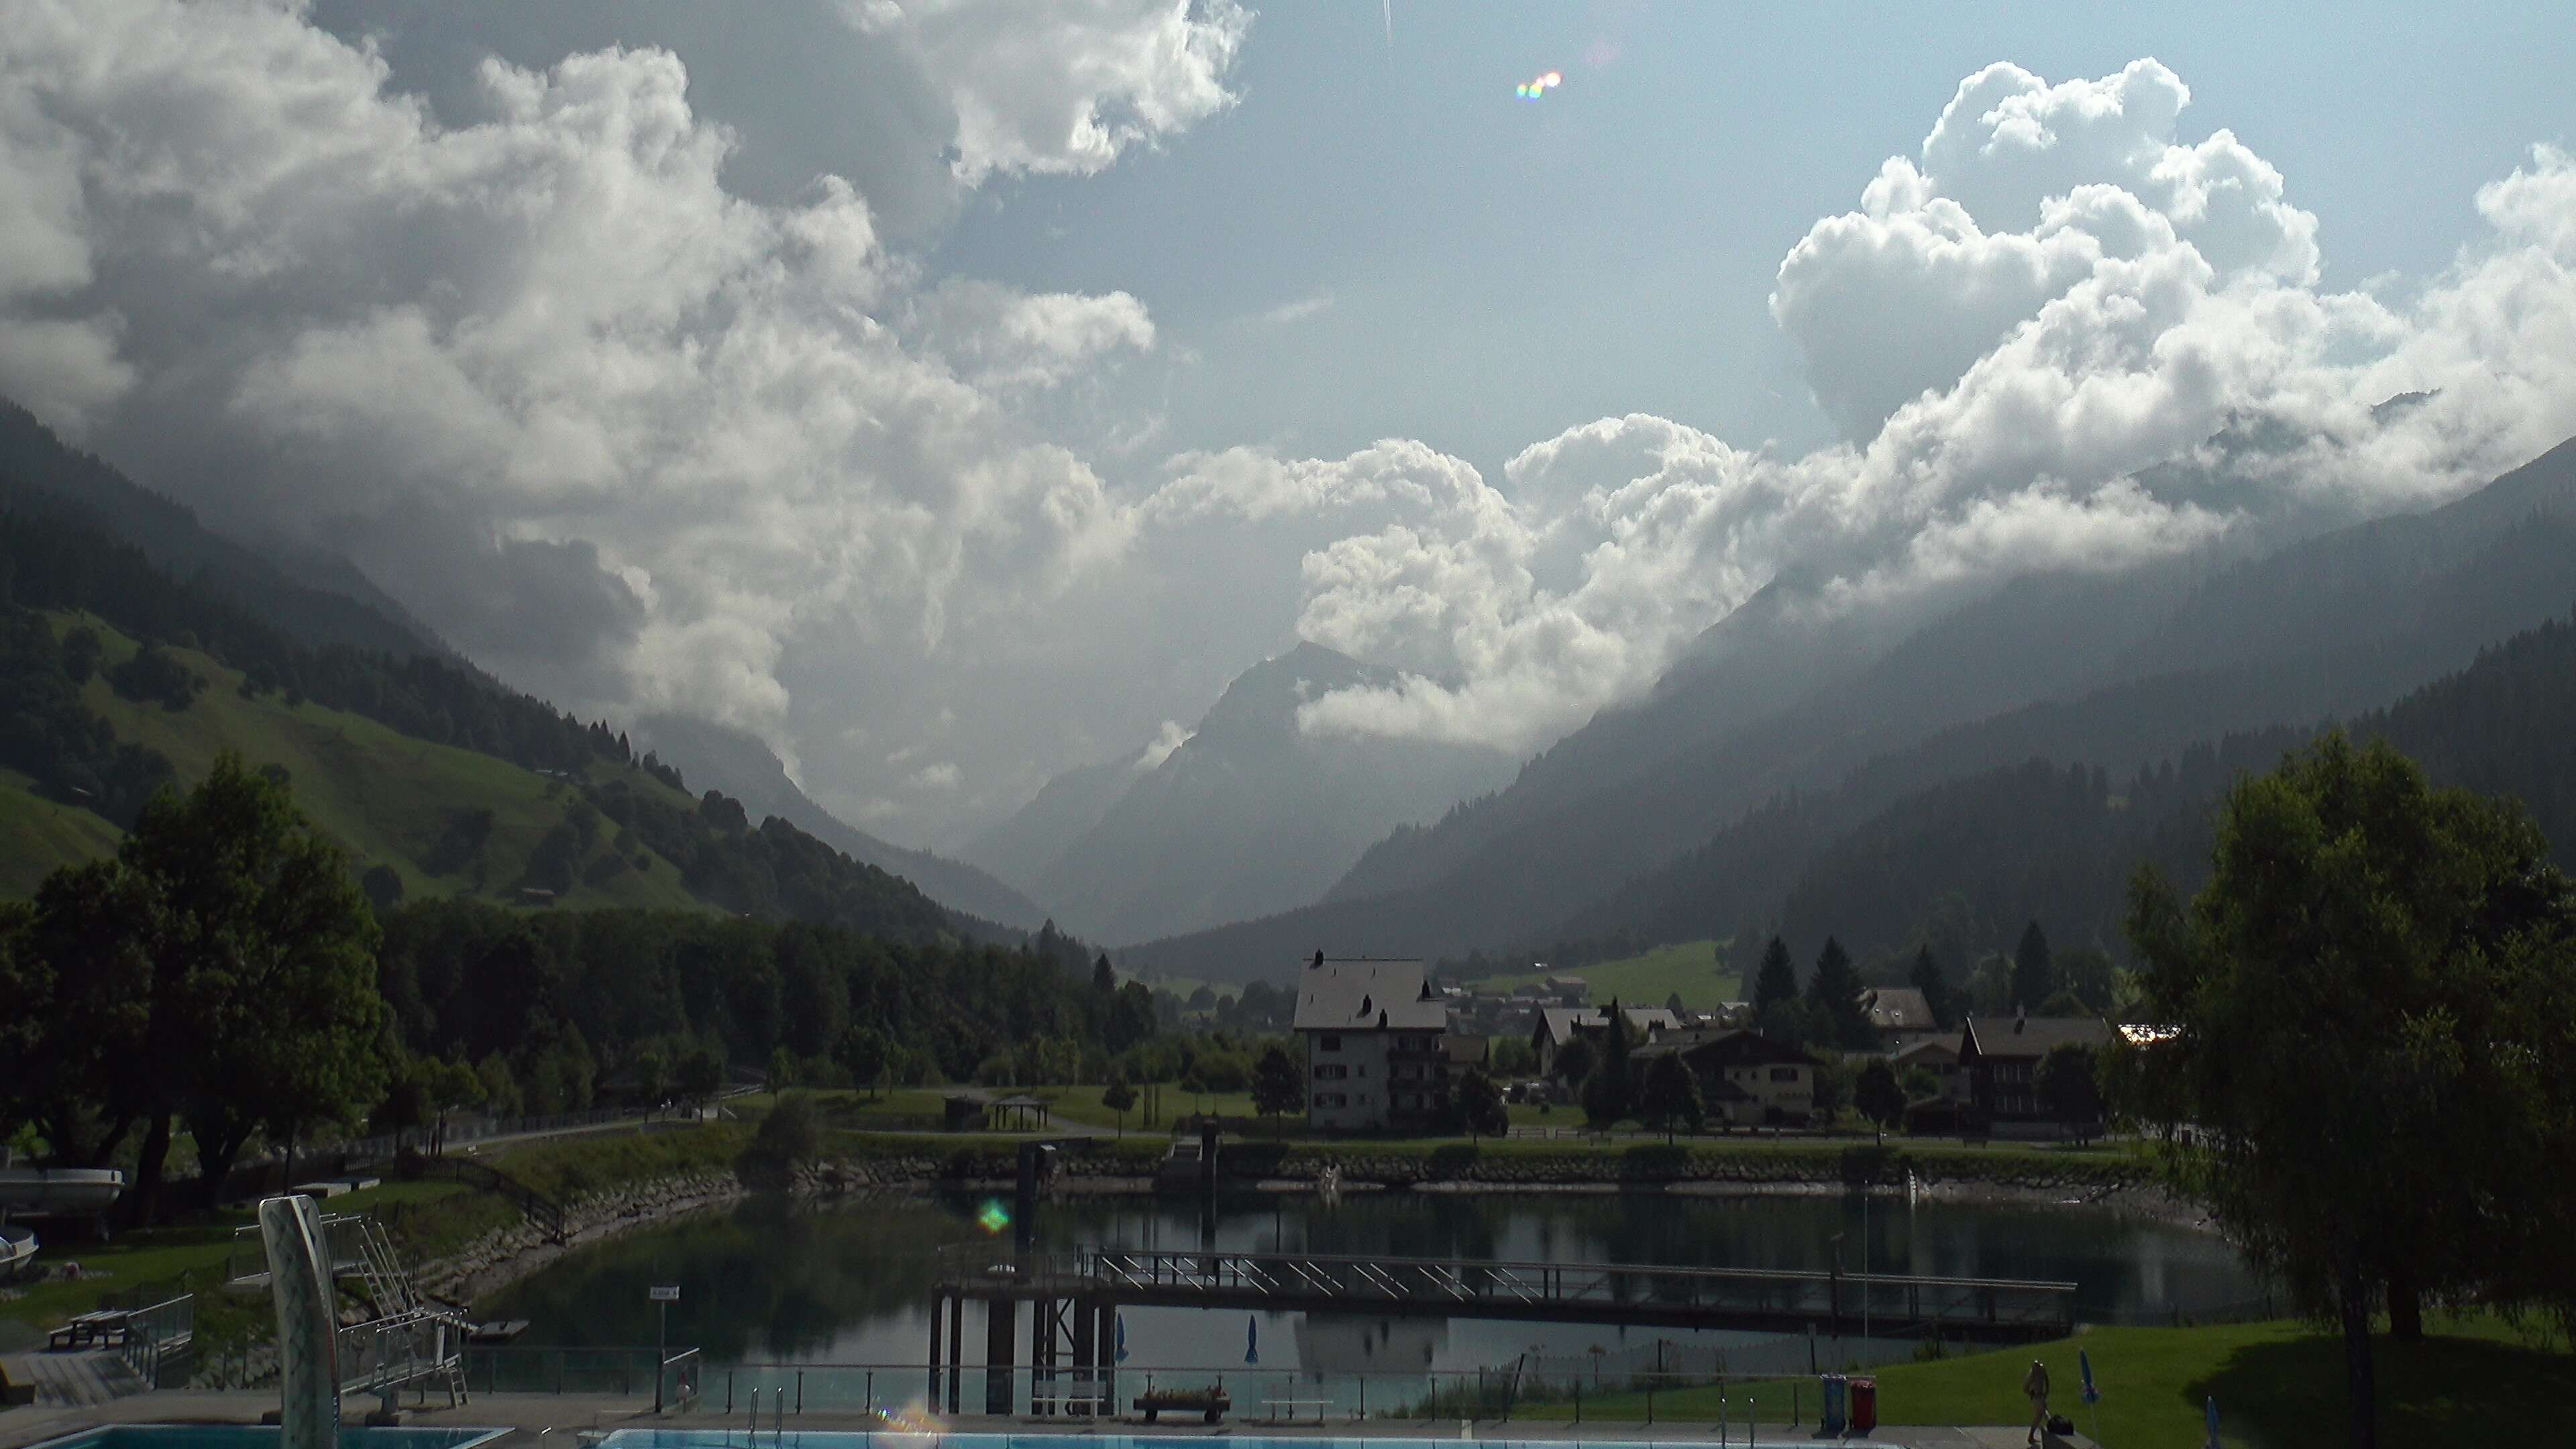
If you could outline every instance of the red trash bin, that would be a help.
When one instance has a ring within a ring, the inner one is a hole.
[[[1853,1434],[1867,1434],[1877,1426],[1874,1378],[1856,1377],[1849,1381],[1850,1409],[1850,1421]]]

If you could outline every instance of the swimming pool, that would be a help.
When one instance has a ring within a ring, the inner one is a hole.
[[[107,1425],[37,1444],[30,1449],[277,1449],[282,1431],[276,1426],[207,1424]],[[339,1449],[464,1449],[509,1434],[508,1429],[467,1427],[373,1427],[345,1426],[340,1429]]]
[[[595,1449],[769,1449],[773,1443],[780,1449],[1171,1449],[1176,1441],[1198,1440],[1226,1445],[1226,1449],[1419,1449],[1438,1440],[1425,1436],[1399,1438],[1337,1437],[1256,1437],[1228,1433],[1200,1434],[1184,1430],[1160,1434],[1041,1434],[785,1431],[622,1429],[608,1434]],[[1478,1449],[1569,1449],[1573,1436],[1565,1438],[1516,1440],[1478,1436],[1473,1442]],[[1712,1449],[1707,1439],[1666,1441],[1614,1438],[1589,1442],[1624,1449]],[[1763,1440],[1758,1449],[1804,1449],[1802,1434],[1799,1442]],[[1899,1449],[1898,1445],[1881,1440],[1879,1449]],[[1739,1438],[1734,1449],[1746,1449]]]

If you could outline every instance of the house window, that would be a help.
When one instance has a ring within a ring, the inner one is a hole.
[[[1795,1083],[1798,1079],[1799,1069],[1793,1066],[1773,1066],[1769,1072],[1769,1080],[1775,1083]]]
[[[1322,1034],[1317,1039],[1318,1050],[1329,1052],[1339,1052],[1341,1048],[1341,1040],[1338,1034]]]
[[[1314,1075],[1317,1080],[1341,1080],[1348,1076],[1348,1067],[1338,1064],[1323,1064],[1314,1067]]]

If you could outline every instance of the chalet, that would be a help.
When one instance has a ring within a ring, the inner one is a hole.
[[[1967,1077],[1971,1118],[1982,1127],[2010,1132],[2055,1120],[2038,1089],[2038,1067],[2050,1051],[2062,1045],[2075,1044],[2102,1050],[2112,1041],[2113,1031],[2109,1024],[2097,1017],[1969,1017],[1960,1034],[1959,1065]]]
[[[1557,1054],[1578,1035],[1593,1036],[1605,1028],[1608,1020],[1604,1008],[1559,1006],[1539,1009],[1532,1022],[1530,1042],[1542,1074],[1553,1074]],[[1665,1007],[1621,1007],[1636,1041],[1643,1043],[1681,1027],[1677,1016]]]
[[[1873,1028],[1899,1046],[1940,1034],[1941,1028],[1924,994],[1919,988],[1868,988],[1862,994],[1862,1003]]]
[[[1960,1104],[1970,1097],[1967,1075],[1959,1060],[1963,1034],[1954,1032],[1921,1037],[1896,1049],[1891,1055],[1891,1063],[1901,1080],[1917,1068],[1927,1071],[1939,1085],[1938,1100]]]
[[[1678,1032],[1638,1051],[1634,1057],[1641,1068],[1662,1054],[1678,1054],[1697,1076],[1711,1118],[1733,1125],[1805,1125],[1814,1113],[1815,1073],[1822,1064],[1816,1057],[1747,1029],[1715,1028]]]
[[[1451,1059],[1446,1043],[1450,1016],[1446,1002],[1429,987],[1421,960],[1329,959],[1319,952],[1299,975],[1293,1028],[1305,1046],[1309,1126],[1323,1130],[1427,1129],[1446,1102]]]

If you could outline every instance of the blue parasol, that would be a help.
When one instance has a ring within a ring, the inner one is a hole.
[[[1123,1314],[1115,1316],[1115,1361],[1123,1363],[1128,1359],[1129,1353]]]
[[[2207,1449],[2219,1449],[2219,1417],[2213,1394],[2205,1400],[2205,1415],[2207,1430]]]
[[[2100,1396],[2095,1383],[2087,1352],[2079,1349],[2079,1365],[2082,1384],[2082,1401],[2089,1406],[2098,1403]]]
[[[1257,1316],[1247,1315],[1247,1349],[1244,1362],[1248,1365],[1256,1365],[1258,1361],[1258,1323]]]

